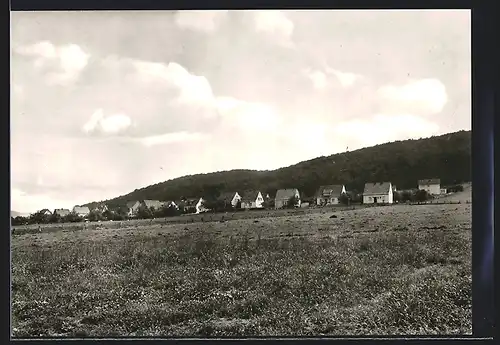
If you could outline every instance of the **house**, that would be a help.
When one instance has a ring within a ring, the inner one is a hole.
[[[195,208],[196,212],[196,213],[200,213],[208,211],[208,210],[204,205],[205,199],[201,197],[196,204]]]
[[[43,209],[39,211],[40,214],[49,216],[53,214],[52,213],[50,210],[46,209]]]
[[[141,205],[142,204],[138,201],[129,201],[131,202],[127,202],[126,206],[128,210],[128,212],[127,212],[129,217],[135,216],[137,212]]]
[[[164,204],[164,203],[158,200],[143,200],[141,204],[148,209],[158,210],[162,208]]]
[[[92,211],[97,211],[95,212],[103,213],[109,210],[107,205],[103,203],[100,203],[96,205],[92,208]]]
[[[75,206],[73,209],[73,213],[81,217],[85,217],[89,215],[90,211],[89,207],[85,206]]]
[[[363,204],[382,203],[389,203],[389,204],[393,203],[393,190],[391,182],[380,182],[376,183],[366,183],[364,188],[363,197]]]
[[[436,195],[441,194],[440,181],[440,179],[426,179],[422,180],[418,180],[418,189],[420,190],[424,190],[428,193],[432,195]]]
[[[280,189],[276,192],[275,201],[275,208],[277,209],[282,208],[288,204],[289,200],[293,197],[297,198],[297,204],[294,206],[299,206],[299,208],[301,203],[300,194],[298,190],[299,189],[293,188],[291,189]]]
[[[234,207],[236,207],[239,201],[240,202],[242,198],[237,192],[225,192],[227,193],[222,193],[217,199],[217,200],[222,201],[227,205],[231,204]]]
[[[199,200],[200,199],[183,199],[175,204],[179,205],[178,206],[179,211],[180,210],[184,213],[195,213],[196,211],[196,206]]]
[[[164,202],[163,203],[163,207],[167,207],[168,208],[172,207],[178,210],[179,210],[179,208],[178,204],[173,201],[166,201]]]
[[[316,194],[316,205],[320,205],[339,204],[339,197],[347,192],[344,185],[327,185],[325,186],[321,186],[318,190]]]
[[[447,194],[447,189],[445,188],[441,188],[440,190],[440,194]]]
[[[265,200],[261,192],[259,191],[246,191],[241,198],[241,208],[247,209],[256,208],[263,208],[263,204]]]
[[[71,213],[72,212],[68,209],[55,209],[53,213],[61,217],[65,217]]]

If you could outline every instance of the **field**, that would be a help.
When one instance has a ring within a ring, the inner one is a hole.
[[[447,205],[403,205],[354,209],[301,210],[270,214],[263,211],[233,217],[229,215],[202,219],[165,220],[103,223],[81,230],[54,227],[38,233],[26,229],[12,237],[12,334],[16,337],[39,336],[177,336],[206,337],[354,335],[397,334],[471,334],[471,205],[462,203]]]

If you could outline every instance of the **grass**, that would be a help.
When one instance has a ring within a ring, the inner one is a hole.
[[[337,219],[330,219],[328,214],[303,214],[269,218],[236,220],[224,222],[146,226],[132,230],[120,229],[18,235],[12,242],[13,336],[175,336],[208,337],[352,335],[399,334],[471,334],[471,276],[470,205],[425,205],[365,209],[340,212]]]

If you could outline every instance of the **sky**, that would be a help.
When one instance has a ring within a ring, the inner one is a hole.
[[[142,187],[185,175],[235,169],[271,170],[314,158],[397,140],[422,138],[471,128],[471,50],[470,11],[353,11],[171,11],[11,12],[11,210],[30,213],[45,208],[71,208],[75,205],[116,197]]]

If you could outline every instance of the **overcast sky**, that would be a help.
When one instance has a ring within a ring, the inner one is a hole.
[[[396,140],[425,137],[471,128],[470,11],[191,11],[169,12],[12,12],[11,105],[11,208],[21,212],[31,212],[43,208],[72,207],[76,204],[115,197],[141,187],[184,175],[242,168],[265,170],[286,166],[308,159]]]

